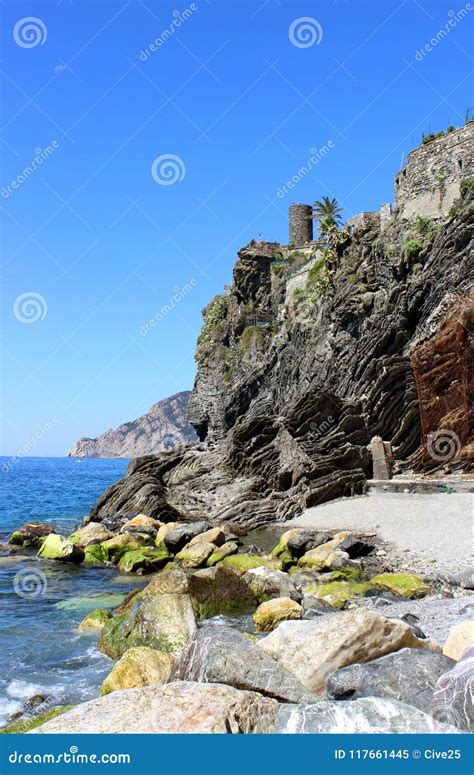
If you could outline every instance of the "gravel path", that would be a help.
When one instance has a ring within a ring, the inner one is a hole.
[[[468,493],[436,494],[370,493],[361,497],[343,498],[307,509],[301,516],[287,523],[286,527],[303,526],[325,530],[343,529],[358,532],[373,532],[388,544],[401,562],[414,571],[443,577],[452,576],[472,570],[474,565],[473,550],[474,498]]]

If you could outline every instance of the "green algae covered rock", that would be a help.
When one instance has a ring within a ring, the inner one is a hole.
[[[36,521],[32,521],[23,525],[17,530],[13,532],[9,539],[9,543],[13,545],[17,545],[25,547],[31,547],[38,548],[42,543],[46,536],[52,533],[53,529],[50,525]]]
[[[173,558],[167,553],[160,550],[146,547],[142,547],[127,552],[122,556],[118,564],[118,569],[122,572],[134,572],[140,569],[148,572],[152,572],[160,569]]]
[[[105,610],[97,608],[92,611],[83,619],[79,625],[79,630],[96,630],[101,629],[104,625],[111,617],[111,613]]]
[[[101,523],[91,522],[89,524],[77,530],[69,536],[69,540],[73,543],[83,548],[91,544],[98,544],[113,537],[113,533],[102,525]]]
[[[372,586],[384,588],[394,593],[406,598],[420,598],[429,593],[430,589],[420,578],[413,574],[407,573],[386,573],[375,576],[371,580]]]
[[[231,542],[229,542],[224,544],[211,554],[206,563],[208,567],[212,567],[216,565],[227,557],[236,554],[238,551],[238,544]]]
[[[42,712],[35,716],[13,722],[0,730],[0,734],[21,734],[26,733],[46,722],[70,710],[76,706],[70,705],[65,706],[57,706]]]
[[[190,575],[188,580],[189,592],[198,619],[206,619],[218,615],[238,615],[254,611],[257,604],[257,601],[253,592],[243,578],[241,573],[236,571],[231,567],[225,567],[222,562],[213,567],[200,570]]]
[[[265,602],[260,605],[255,612],[253,618],[258,632],[269,632],[279,625],[282,621],[300,619],[303,617],[303,609],[297,602],[287,597],[275,598]]]
[[[135,596],[123,613],[114,616],[106,622],[102,630],[99,647],[105,653],[114,659],[119,659],[130,647],[145,646],[171,654],[179,653],[187,644],[196,630],[196,623],[192,603],[188,594],[164,594],[162,595],[151,595]]]
[[[175,660],[170,654],[158,651],[145,646],[129,648],[113,668],[102,684],[100,693],[103,697],[113,691],[167,683]]]
[[[88,544],[84,549],[84,565],[92,567],[95,566],[101,566],[106,564],[107,558],[105,553],[102,548],[101,544]]]
[[[145,542],[143,538],[126,534],[117,535],[101,543],[101,548],[104,555],[105,561],[117,564],[125,553],[132,550],[139,549]]]
[[[79,611],[89,612],[99,608],[114,608],[121,605],[125,599],[125,595],[117,593],[111,593],[107,592],[102,594],[94,594],[67,598],[55,604],[55,607],[61,610],[74,612]]]
[[[350,581],[333,581],[325,583],[320,583],[312,584],[304,588],[304,594],[310,596],[315,597],[335,608],[343,608],[348,601],[355,597],[365,595],[366,592],[373,587],[372,582]]]
[[[260,567],[265,567],[277,570],[283,570],[283,564],[281,560],[272,556],[264,555],[240,554],[237,554],[226,557],[222,562],[222,566],[231,568],[237,572],[242,574],[253,568]]]
[[[38,552],[37,556],[43,559],[59,560],[62,561],[80,563],[84,557],[84,551],[68,539],[55,533],[51,533],[44,540]]]
[[[175,556],[175,560],[181,564],[186,568],[198,568],[204,566],[209,558],[214,552],[216,548],[212,543],[202,542],[192,545],[189,545],[184,548]]]

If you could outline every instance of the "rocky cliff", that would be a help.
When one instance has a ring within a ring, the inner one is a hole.
[[[82,457],[133,458],[143,455],[157,453],[181,444],[194,443],[197,439],[193,426],[188,422],[186,413],[190,391],[184,391],[162,400],[153,405],[147,413],[135,420],[121,425],[114,429],[110,429],[96,438],[81,438],[67,454],[71,457]]]
[[[253,243],[239,251],[231,288],[208,304],[196,354],[199,369],[187,413],[202,443],[133,461],[124,479],[111,487],[96,504],[88,519],[116,523],[140,512],[167,520],[204,518],[253,525],[289,518],[309,506],[342,495],[361,492],[373,469],[368,443],[376,434],[393,445],[395,470],[469,467],[469,377],[472,365],[469,334],[472,275],[473,192],[472,179],[461,186],[462,196],[445,220],[402,220],[396,215],[383,229],[376,216],[359,218],[353,226],[332,234],[329,246],[311,242],[303,251],[270,243]],[[450,453],[445,452],[443,433],[448,437]]]

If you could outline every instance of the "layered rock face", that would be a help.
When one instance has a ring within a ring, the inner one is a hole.
[[[251,244],[239,252],[231,288],[208,305],[197,349],[198,372],[187,413],[202,443],[133,461],[124,479],[110,488],[95,505],[89,520],[123,520],[140,512],[166,521],[204,519],[216,523],[228,520],[251,527],[289,518],[309,506],[343,495],[359,493],[372,472],[368,443],[376,435],[392,443],[396,471],[417,467],[469,468],[469,430],[465,389],[450,390],[446,411],[433,411],[434,402],[442,406],[448,386],[470,373],[469,296],[472,283],[472,186],[465,185],[462,199],[444,222],[393,220],[381,234],[379,226],[366,223],[335,234],[329,251],[318,244],[299,252],[270,243]],[[414,366],[417,351],[440,332],[453,330],[457,357],[446,357],[446,335],[442,334],[442,371],[435,346],[431,348],[432,366],[425,357],[419,393]],[[453,454],[433,449],[432,435],[444,430],[456,436]],[[287,294],[288,283],[311,262],[305,286]],[[451,314],[456,314],[456,322],[445,328]],[[431,383],[429,396],[423,387]],[[428,409],[419,403],[430,400]]]
[[[188,400],[190,395],[190,391],[184,391],[162,400],[153,405],[147,413],[135,420],[121,425],[114,429],[110,429],[96,438],[82,438],[68,451],[68,456],[75,457],[134,458],[142,455],[157,453],[181,444],[194,443],[197,439],[195,431],[188,421],[186,416]]]

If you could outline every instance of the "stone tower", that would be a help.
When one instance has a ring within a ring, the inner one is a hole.
[[[297,246],[313,241],[313,230],[312,209],[311,205],[296,203],[289,206],[289,244]]]

